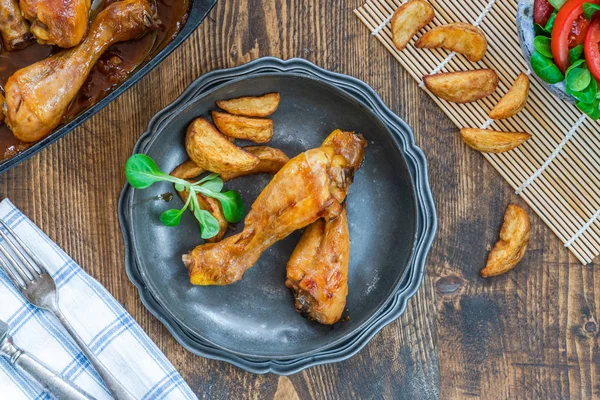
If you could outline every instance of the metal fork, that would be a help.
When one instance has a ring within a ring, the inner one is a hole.
[[[118,400],[135,400],[135,398],[96,357],[77,333],[62,313],[58,305],[58,295],[55,282],[39,259],[1,218],[0,223],[4,230],[0,228],[0,236],[4,239],[4,243],[9,247],[12,253],[6,249],[4,245],[0,245],[0,251],[8,262],[0,263],[6,273],[25,298],[37,307],[47,310],[55,315],[88,359],[105,384],[110,393]]]

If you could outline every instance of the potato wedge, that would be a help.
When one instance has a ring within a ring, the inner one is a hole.
[[[519,206],[513,204],[509,204],[504,215],[504,221],[500,233],[500,239],[495,245],[489,254],[485,268],[480,271],[480,275],[485,278],[500,275],[514,268],[518,262],[522,259],[527,248],[530,238],[530,222],[527,212]]]
[[[452,23],[454,24],[443,25],[435,27],[426,33],[415,43],[415,47],[420,48],[443,48],[463,55],[473,62],[479,62],[484,56],[487,49],[487,39],[480,29],[468,23]]]
[[[221,112],[213,111],[211,114],[213,121],[219,131],[225,135],[238,139],[248,140],[258,143],[266,143],[272,138],[274,130],[273,127],[273,121],[270,119],[239,116]]]
[[[198,203],[201,209],[205,210],[215,217],[218,222],[220,228],[218,233],[213,237],[205,241],[213,243],[220,241],[224,236],[230,223],[226,219],[223,212],[222,207],[219,201],[213,198],[205,196],[197,192],[197,197]],[[188,201],[187,200],[190,193],[186,190],[177,192],[184,203]]]
[[[423,78],[424,83],[428,90],[437,96],[448,101],[458,103],[467,103],[475,101],[485,97],[492,93],[496,90],[499,80],[497,73],[489,68],[469,71],[441,73],[433,75],[428,75]]]
[[[257,156],[260,161],[254,168],[248,171],[232,171],[221,174],[221,178],[226,182],[242,176],[263,173],[275,174],[289,161],[289,157],[282,151],[278,149],[266,146],[248,146],[243,149]]]
[[[404,4],[396,10],[391,20],[392,38],[394,44],[398,50],[402,51],[417,32],[433,20],[435,12],[432,6],[424,0],[411,0]]]
[[[516,79],[512,86],[509,90],[489,113],[489,117],[496,120],[508,118],[513,116],[520,112],[523,109],[527,102],[530,83],[529,77],[522,72]]]
[[[232,143],[212,125],[209,121],[204,118],[197,118],[192,122],[188,128],[185,140],[185,144],[187,152],[190,158],[197,166],[209,171],[221,174],[234,171],[248,171],[255,167],[259,162],[259,158]]]
[[[192,179],[197,177],[206,171],[191,160],[187,160],[181,164],[176,167],[169,175],[182,179]]]
[[[486,129],[468,128],[463,128],[460,132],[463,141],[470,147],[480,152],[493,153],[500,153],[512,150],[527,140],[531,138],[531,135],[527,133],[503,132]]]
[[[270,93],[260,96],[256,96],[242,97],[233,99],[216,101],[217,106],[231,114],[252,117],[265,117],[271,115],[278,107],[280,101],[280,97],[279,93]]]
[[[269,173],[273,174],[277,172],[290,160],[285,153],[278,149],[266,146],[249,146],[242,149],[258,157],[260,161],[253,169],[246,171],[232,171],[221,174],[221,179],[226,182],[239,177],[253,174],[264,173]],[[191,179],[197,177],[206,171],[199,167],[191,160],[187,160],[172,171],[170,175],[183,179]]]

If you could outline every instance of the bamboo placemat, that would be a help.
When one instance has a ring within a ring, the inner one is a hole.
[[[482,68],[494,68],[500,77],[499,89],[490,96],[477,102],[466,104],[450,103],[440,99],[425,90],[458,127],[488,127],[492,129],[532,133],[533,138],[511,152],[483,155],[583,264],[587,264],[600,254],[600,123],[586,117],[575,106],[557,99],[532,77],[528,103],[524,110],[516,116],[502,121],[488,121],[488,112],[508,89],[519,73],[530,72],[519,45],[516,27],[517,0],[504,1],[486,0],[427,0],[435,8],[436,18],[400,53],[393,45],[389,21],[393,13],[405,1],[399,0],[370,0],[353,12],[423,88],[421,79],[424,75],[440,71],[455,71]],[[453,22],[470,22],[480,26],[488,38],[488,50],[483,60],[478,63],[471,63],[462,56],[444,50],[416,49],[413,44],[416,38],[432,27]],[[468,151],[464,146],[454,151]]]

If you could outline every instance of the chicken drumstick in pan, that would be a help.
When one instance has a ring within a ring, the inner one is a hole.
[[[20,0],[20,6],[24,17],[31,22],[31,31],[40,44],[57,45],[64,48],[70,48],[79,44],[87,31],[91,0]]]
[[[199,285],[226,285],[240,280],[246,270],[253,266],[266,249],[296,230],[306,227],[320,218],[329,221],[339,217],[347,191],[352,181],[354,170],[348,162],[356,157],[356,152],[363,152],[367,141],[349,131],[340,134],[352,138],[357,137],[362,145],[348,151],[338,146],[345,141],[335,141],[329,146],[309,150],[290,160],[274,177],[257,198],[245,220],[243,232],[218,242],[200,245],[182,258],[189,272],[191,284]]]
[[[5,113],[6,123],[18,139],[24,142],[34,142],[51,133],[54,128],[59,125],[71,101],[77,94],[98,59],[109,46],[115,43],[139,38],[159,25],[154,0],[123,0],[111,4],[94,19],[88,36],[79,46],[62,52],[17,71],[8,81],[5,87],[6,102]]]
[[[32,38],[29,24],[23,16],[19,7],[18,0],[0,0],[0,32],[5,50],[10,51],[16,50],[25,47]]]

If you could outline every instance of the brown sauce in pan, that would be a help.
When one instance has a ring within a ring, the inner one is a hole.
[[[63,120],[67,122],[99,101],[126,80],[130,73],[166,46],[177,34],[186,22],[190,4],[189,0],[156,0],[157,10],[163,26],[160,30],[146,35],[139,40],[114,44],[106,51],[97,63],[80,91],[71,104],[68,111]],[[3,88],[7,80],[15,71],[45,58],[61,49],[35,43],[19,51],[7,52],[2,49],[0,53],[0,86]],[[0,161],[10,158],[21,152],[31,145],[21,142],[13,136],[6,124],[0,122]],[[94,1],[95,10],[100,10],[116,0]],[[92,11],[93,17],[98,11]]]

